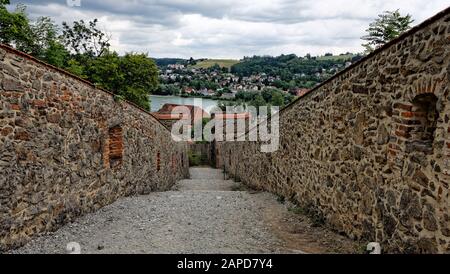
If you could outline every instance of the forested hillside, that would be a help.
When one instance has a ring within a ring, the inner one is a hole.
[[[341,55],[335,56],[330,54],[320,57],[313,57],[309,55],[303,57],[299,57],[294,54],[277,56],[279,57],[262,56],[245,57],[241,62],[231,67],[231,72],[240,77],[248,77],[259,74],[266,74],[267,76],[280,78],[276,86],[280,88],[287,89],[291,87],[300,87],[311,88],[316,84],[328,78],[337,72],[345,68],[350,62],[355,62],[363,56],[346,53]]]

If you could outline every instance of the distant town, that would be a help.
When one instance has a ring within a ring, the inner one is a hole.
[[[283,94],[284,99],[281,105],[288,103],[296,96],[302,96],[317,85],[360,59],[361,55],[348,53],[335,56],[331,54],[318,57],[312,57],[308,55],[304,57],[298,57],[294,54],[275,57],[263,56],[246,57],[242,60],[217,60],[203,59],[199,60],[167,59],[155,59],[160,71],[160,87],[156,93],[160,95],[171,95],[203,97],[220,100],[233,101],[252,101],[256,95],[269,91]]]

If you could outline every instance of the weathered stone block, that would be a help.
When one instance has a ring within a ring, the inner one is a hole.
[[[385,125],[381,123],[378,129],[377,138],[377,142],[379,145],[383,145],[388,143],[390,139],[390,136],[388,131]]]
[[[423,221],[424,228],[428,230],[433,232],[437,230],[438,228],[437,222],[434,213],[431,211],[427,210],[424,214]]]
[[[13,91],[22,92],[24,91],[24,87],[23,86],[19,80],[15,79],[5,78],[7,79],[3,79],[2,84],[4,90],[7,91]]]
[[[16,133],[15,134],[15,139],[18,140],[24,141],[28,141],[30,140],[30,136],[28,132],[24,130],[18,129]]]
[[[57,124],[59,123],[61,119],[61,115],[58,113],[54,113],[52,114],[48,114],[47,116],[47,120],[49,123],[53,123]]]
[[[36,90],[40,90],[41,88],[41,81],[37,79],[33,81],[32,84],[32,88]]]
[[[6,74],[13,77],[19,77],[19,73],[10,65],[6,63],[2,62],[0,64],[0,71],[2,71]]]

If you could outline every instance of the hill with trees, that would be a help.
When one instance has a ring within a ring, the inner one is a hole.
[[[216,66],[217,66],[221,68],[226,68],[230,69],[232,66],[237,64],[241,61],[237,60],[227,59],[203,59],[203,60],[196,62],[197,63],[191,67],[195,68],[199,68],[206,69]]]
[[[231,72],[241,77],[248,77],[262,73],[268,76],[279,78],[275,81],[274,86],[285,90],[296,87],[303,88],[311,88],[335,74],[337,72],[345,68],[345,66],[362,58],[362,56],[348,53],[336,56],[329,54],[319,57],[313,57],[309,54],[304,57],[299,57],[295,54],[281,55],[277,57],[267,56],[260,56],[246,57],[239,63],[231,67]]]
[[[179,58],[153,58],[154,61],[158,67],[165,67],[169,65],[178,64],[183,64],[187,63],[188,60]]]

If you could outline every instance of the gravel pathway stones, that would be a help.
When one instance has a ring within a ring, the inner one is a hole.
[[[313,227],[307,217],[293,213],[292,205],[279,203],[274,195],[263,192],[236,191],[246,189],[233,181],[225,180],[221,170],[201,167],[190,169],[191,179],[179,181],[172,191],[151,193],[150,195],[124,198],[91,214],[82,217],[53,233],[48,233],[34,239],[25,246],[9,253],[66,253],[67,242],[76,242],[80,244],[82,253],[200,253],[324,253],[352,253],[358,250],[357,244],[324,228]]]

